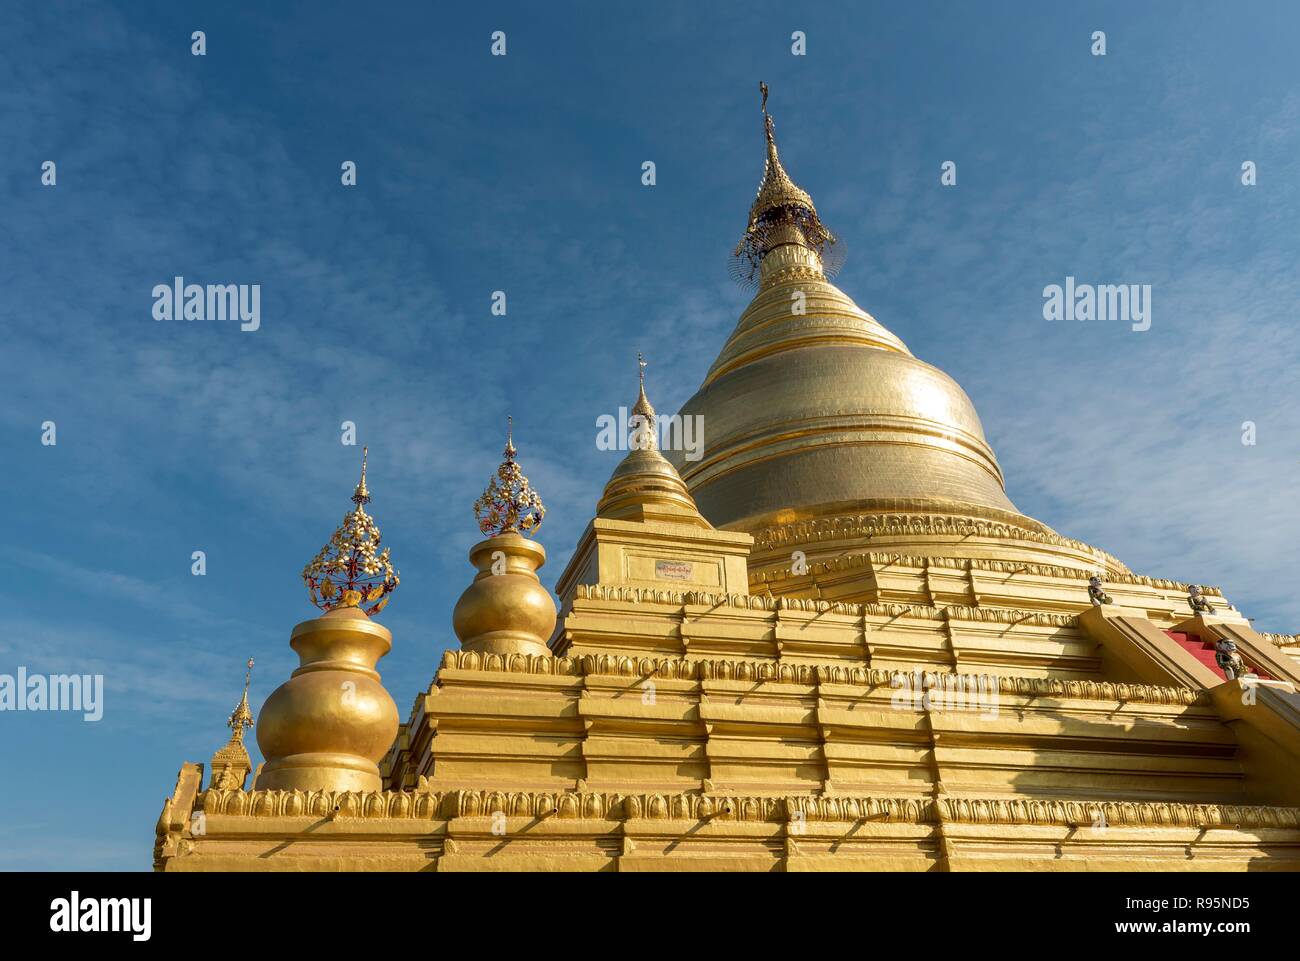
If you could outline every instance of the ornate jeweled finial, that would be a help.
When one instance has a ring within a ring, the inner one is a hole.
[[[302,577],[309,588],[312,603],[326,611],[354,606],[371,617],[384,608],[400,580],[392,565],[388,547],[379,552],[381,537],[379,528],[363,508],[371,500],[366,483],[367,448],[363,448],[361,476],[351,500],[357,506],[347,514],[329,542],[304,569]]]
[[[254,725],[255,721],[248,703],[248,692],[251,679],[251,670],[255,661],[250,657],[247,662],[246,678],[242,697],[239,703],[228,719],[227,724],[233,731],[232,741],[236,743],[242,743],[244,730]]]
[[[368,455],[368,447],[363,447],[363,460],[360,477],[358,484],[351,499],[358,508],[362,507],[371,501],[366,483],[366,474]]]
[[[510,532],[531,536],[540,525],[546,510],[539,496],[530,486],[515,458],[517,453],[512,437],[512,418],[508,418],[508,435],[502,463],[484,491],[474,504],[474,511],[481,531],[490,537]]]
[[[645,387],[645,371],[647,364],[642,354],[638,351],[639,381],[639,397],[631,411],[633,418],[630,422],[634,430],[630,445],[635,449],[657,449],[656,422],[656,413],[646,394]]]
[[[793,182],[780,161],[776,142],[774,121],[767,109],[768,88],[765,82],[759,82],[766,144],[766,157],[764,174],[750,212],[749,223],[733,255],[733,274],[743,283],[753,283],[764,255],[782,244],[796,243],[808,247],[816,253],[824,269],[833,273],[840,259],[828,257],[837,241],[833,234],[822,224],[810,195]]]

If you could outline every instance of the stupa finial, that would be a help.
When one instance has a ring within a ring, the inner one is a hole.
[[[358,608],[371,617],[386,606],[390,595],[400,582],[397,571],[392,566],[389,547],[380,551],[381,531],[363,507],[371,501],[366,482],[368,448],[364,448],[361,475],[352,498],[355,508],[347,514],[329,541],[304,569],[302,576],[309,589],[312,603],[326,612],[341,608]]]
[[[251,678],[251,670],[254,664],[254,659],[250,657],[247,662],[246,678],[242,697],[239,703],[228,719],[227,724],[232,730],[232,741],[237,744],[242,744],[244,730],[254,725],[255,721],[248,703],[248,694]]]
[[[253,660],[250,656],[248,660],[243,692],[240,701],[227,720],[227,725],[233,733],[225,745],[213,754],[211,761],[209,788],[221,790],[242,790],[252,767],[248,752],[243,743],[245,730],[253,726],[255,721],[248,703],[248,694]]]
[[[545,508],[537,492],[533,490],[516,460],[517,451],[513,443],[512,429],[513,425],[512,417],[508,417],[507,443],[503,453],[504,459],[487,486],[474,505],[474,512],[482,532],[490,538],[511,531],[530,537],[540,525],[545,513]]]
[[[633,438],[633,446],[639,449],[657,449],[657,439],[655,429],[656,413],[646,394],[645,387],[645,371],[647,364],[642,354],[638,351],[639,383],[639,396],[631,412],[637,420],[633,421],[632,426],[636,429]]]
[[[764,118],[765,135],[768,147],[768,164],[774,163],[779,167],[779,160],[776,149],[774,129],[774,122],[767,109],[767,104],[769,89],[765,82],[760,81],[761,108]]]
[[[733,257],[746,267],[738,273],[741,280],[752,279],[763,257],[771,250],[784,244],[795,243],[810,247],[821,259],[837,240],[820,220],[810,195],[792,180],[782,165],[776,143],[774,120],[767,108],[769,90],[766,83],[760,81],[761,106],[764,122],[766,153],[764,174],[750,212],[748,226],[737,247]]]
[[[368,447],[363,447],[363,462],[361,468],[360,478],[353,495],[352,500],[359,508],[370,502],[370,498],[366,482],[366,474],[368,455]]]

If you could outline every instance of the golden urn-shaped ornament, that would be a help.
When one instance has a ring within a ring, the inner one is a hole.
[[[541,544],[526,537],[538,528],[546,510],[517,463],[511,432],[508,436],[503,463],[474,508],[481,530],[490,537],[472,547],[468,557],[479,573],[458,601],[453,612],[453,626],[463,649],[487,653],[514,654],[548,654],[547,642],[556,624],[557,611],[550,593],[542,586],[536,572],[545,563],[546,553]]]
[[[265,790],[377,791],[382,787],[377,762],[388,752],[400,724],[395,703],[381,683],[375,664],[392,649],[392,633],[370,618],[384,606],[399,580],[389,561],[387,548],[378,553],[379,531],[363,508],[369,500],[363,459],[362,475],[352,499],[356,506],[322,552],[303,572],[314,602],[327,611],[322,617],[302,622],[292,630],[290,645],[300,656],[300,667],[265,702],[255,731],[265,762],[255,788]]]

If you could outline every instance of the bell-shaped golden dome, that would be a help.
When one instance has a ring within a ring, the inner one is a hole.
[[[645,521],[660,520],[711,529],[711,525],[701,516],[684,483],[671,464],[657,448],[631,450],[614,471],[597,506],[597,517],[611,519]]]
[[[1003,476],[970,399],[948,375],[912,356],[904,344],[822,277],[766,284],[748,307],[698,392],[682,407],[681,416],[702,416],[704,454],[696,463],[681,459],[677,466],[702,512],[719,527],[750,530],[772,523],[904,500],[956,509],[966,506],[994,512],[1018,513],[1004,491]],[[793,294],[800,295],[807,313],[791,314]]]
[[[1060,538],[1039,522],[1022,515],[1006,495],[1003,475],[970,399],[950,376],[913,356],[905,344],[831,283],[823,270],[823,245],[808,233],[816,215],[805,193],[785,192],[778,214],[765,214],[768,228],[755,235],[752,226],[741,246],[754,257],[759,288],[696,394],[681,408],[681,417],[699,417],[704,441],[702,457],[688,461],[682,451],[666,451],[704,516],[719,528],[755,533],[759,547],[823,541],[853,526],[860,531],[875,514],[912,528],[897,545],[923,553],[969,553],[972,545],[962,543],[961,525],[996,526],[998,537],[1035,543],[1020,556],[1058,555],[1053,563],[1096,565],[1091,547]],[[764,115],[769,155],[764,182],[772,180],[774,146],[771,121]],[[942,528],[941,544],[909,535],[928,525]]]
[[[646,394],[644,381],[645,361],[638,353],[640,372],[639,396],[632,410],[635,432],[632,438],[632,449],[616,468],[605,488],[597,507],[597,518],[638,521],[662,521],[712,530],[712,526],[699,512],[678,472],[659,450],[657,435],[657,415]]]

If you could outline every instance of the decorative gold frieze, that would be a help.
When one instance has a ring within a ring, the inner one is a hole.
[[[1045,799],[989,799],[940,796],[935,802],[938,815],[943,821],[978,824],[1019,824],[1078,827],[1101,825],[1108,827],[1235,829],[1281,828],[1292,829],[1300,827],[1300,808],[1239,805],[1191,804],[1172,802],[1051,800]]]
[[[615,585],[593,584],[580,584],[575,588],[575,599],[611,601],[638,604],[660,604],[678,606],[687,604],[722,605],[759,610],[774,610],[777,606],[774,598],[743,594],[719,595],[693,591],[683,592],[664,589],[627,587]]]
[[[976,685],[1008,695],[1191,706],[1206,701],[1206,692],[1189,688],[1106,681],[985,675],[949,672],[885,670],[829,664],[790,664],[777,662],[718,659],[692,660],[593,654],[571,657],[483,654],[448,650],[443,655],[442,668],[560,676],[603,676],[689,680],[720,680],[763,681],[804,685],[839,684],[866,687],[883,686],[901,690],[957,689],[974,690]]]
[[[1050,627],[1078,627],[1077,615],[1025,611],[1009,608],[980,608],[958,605],[940,607],[887,603],[856,603],[784,596],[727,594],[714,594],[696,591],[684,592],[598,585],[579,585],[575,594],[576,599],[611,601],[638,604],[659,604],[677,606],[727,607],[766,611],[798,611],[818,614],[837,613],[860,617],[864,615],[935,620],[963,620],[1002,624],[1027,624]]]
[[[698,821],[855,823],[860,821],[1082,827],[1103,824],[1110,828],[1300,829],[1300,807],[1138,801],[961,797],[887,797],[848,795],[812,796],[761,796],[695,793],[658,793],[542,792],[486,790],[458,790],[439,793],[400,791],[357,792],[243,791],[210,789],[196,798],[196,806],[209,816],[261,818],[302,817],[419,820],[489,817],[499,814],[517,818],[601,821],[656,820]]]
[[[791,814],[801,818],[806,822],[838,823],[868,821],[922,824],[935,822],[934,799],[924,797],[892,798],[840,796],[790,798],[786,801]]]
[[[505,654],[458,650],[448,650],[443,653],[441,667],[461,670],[502,671],[513,673],[552,675],[578,675],[582,673],[576,659],[569,657],[555,657],[549,654]]]
[[[197,797],[196,807],[209,816],[214,815],[271,818],[285,817],[430,819],[440,815],[442,795],[437,793],[386,790],[358,792],[348,791],[256,790],[252,791],[209,789]]]
[[[823,270],[815,266],[803,264],[794,264],[771,270],[763,274],[760,284],[760,289],[764,291],[782,284],[788,283],[824,280],[826,275]]]
[[[767,527],[755,533],[755,551],[774,550],[784,546],[871,536],[907,535],[980,537],[994,539],[1023,540],[1076,550],[1094,555],[1104,562],[1110,575],[1127,570],[1125,565],[1111,555],[1083,542],[1062,536],[1045,527],[1034,529],[1009,523],[1004,520],[981,519],[930,513],[909,514],[863,514],[811,519]]]
[[[867,567],[882,567],[892,565],[922,569],[930,568],[1028,575],[1078,581],[1083,577],[1078,569],[1059,566],[1011,561],[940,556],[922,556],[875,552],[865,552],[846,555],[826,561],[808,562],[806,574],[795,575],[791,568],[758,572],[750,577],[751,584],[773,584],[812,575],[837,573]],[[1186,593],[1192,585],[1177,581],[1127,572],[1107,574],[1109,583],[1133,585]],[[1201,593],[1223,599],[1223,594],[1218,587],[1200,585]]]

